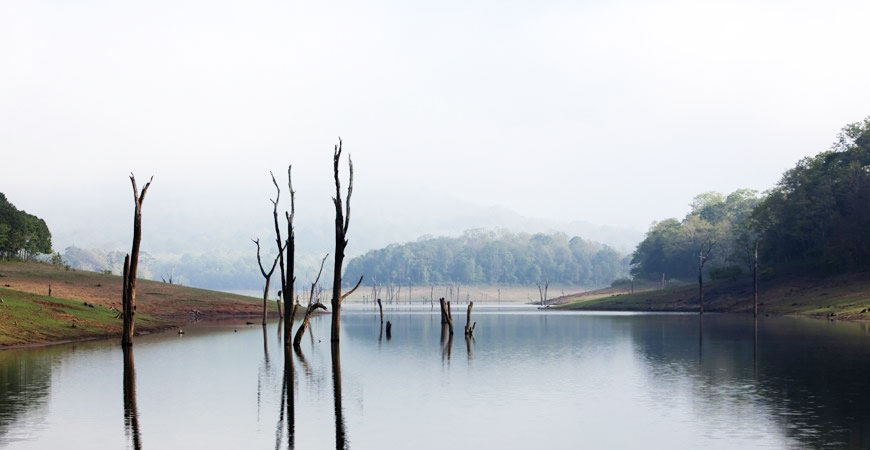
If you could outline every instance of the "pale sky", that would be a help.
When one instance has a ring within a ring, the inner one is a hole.
[[[693,194],[709,190],[768,189],[800,158],[827,149],[842,126],[870,115],[870,60],[867,55],[868,1],[449,1],[427,2],[391,1],[58,1],[4,0],[0,12],[0,188],[17,206],[45,218],[63,246],[81,239],[91,246],[100,239],[81,235],[127,236],[132,206],[126,173],[156,177],[144,211],[154,230],[169,222],[196,224],[185,231],[207,241],[210,236],[250,236],[252,215],[259,215],[253,228],[269,232],[269,169],[283,175],[289,162],[295,165],[301,223],[330,223],[331,147],[341,135],[356,165],[356,213],[372,226],[412,224],[449,213],[452,200],[483,207],[499,205],[529,217],[560,221],[582,220],[644,231],[652,220],[684,214]],[[187,234],[176,243],[183,252]]]

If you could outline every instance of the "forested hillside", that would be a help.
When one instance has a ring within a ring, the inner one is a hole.
[[[19,258],[29,259],[38,254],[46,254],[51,252],[51,234],[43,219],[19,210],[11,203],[7,199],[4,194],[0,192],[0,259]]]
[[[765,278],[785,273],[835,274],[870,268],[870,117],[863,121],[846,126],[830,150],[803,159],[785,173],[777,186],[762,195],[750,190],[739,190],[727,196],[712,191],[695,197],[689,213],[681,220],[671,218],[654,223],[634,253],[631,262],[633,275],[645,278],[691,278],[697,276],[699,265],[714,278],[736,278],[750,271],[756,249],[761,273]]]
[[[391,245],[385,248],[371,251],[350,261],[346,267],[345,280],[355,280],[364,273],[366,283],[396,283],[422,285],[433,283],[456,282],[471,284],[532,284],[546,281],[580,285],[603,285],[628,273],[628,259],[610,247],[561,233],[545,234],[512,233],[504,231],[473,230],[456,237],[423,238],[415,242]]]

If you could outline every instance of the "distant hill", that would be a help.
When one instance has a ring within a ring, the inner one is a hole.
[[[471,230],[458,237],[424,237],[414,242],[390,245],[384,248],[370,251],[348,262],[344,278],[348,283],[364,274],[366,285],[388,283],[424,285],[432,283],[456,282],[467,284],[520,284],[527,285],[549,281],[555,283],[589,286],[600,286],[628,274],[628,258],[608,246],[562,233],[513,233],[506,231]]]

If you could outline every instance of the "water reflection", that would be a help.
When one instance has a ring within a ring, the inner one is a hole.
[[[467,353],[467,357],[469,361],[473,359],[473,347],[474,339],[472,335],[466,335],[465,337]]]
[[[264,352],[263,363],[259,370],[257,384],[257,419],[259,423],[261,410],[262,391],[264,383],[268,378],[268,376],[271,372],[270,359],[268,347],[267,326],[262,324],[263,340],[263,348]]]
[[[446,361],[448,365],[452,354],[453,334],[449,332],[449,327],[446,323],[441,326],[441,334],[442,364]]]
[[[345,423],[344,418],[344,411],[342,405],[342,385],[341,372],[340,349],[339,342],[331,341],[331,348],[332,373],[333,387],[334,408],[335,424],[335,441],[337,450],[349,449],[349,442],[346,437]]]
[[[124,367],[123,368],[123,390],[125,436],[131,440],[132,448],[136,450],[141,450],[142,446],[141,436],[139,426],[139,417],[136,396],[136,379],[133,350],[132,346],[122,346]]]
[[[44,352],[35,352],[24,350],[12,350],[0,351],[0,446],[16,442],[25,437],[19,436],[17,422],[25,417],[32,417],[37,423],[42,415],[38,411],[44,408],[50,391],[50,387],[52,368],[52,355],[60,353],[60,349],[48,349]]]
[[[821,321],[780,319],[765,321],[750,317],[705,315],[698,323],[698,361],[692,363],[679,344],[684,338],[680,324],[684,317],[672,317],[666,330],[654,321],[632,321],[632,337],[636,347],[645,360],[656,385],[680,389],[688,380],[691,395],[698,403],[698,415],[713,426],[736,433],[741,431],[733,424],[742,421],[729,411],[745,411],[750,408],[760,408],[766,412],[767,417],[777,423],[786,437],[809,447],[841,447],[868,448],[870,444],[870,410],[865,402],[870,396],[870,384],[865,380],[870,364],[867,340],[855,339],[852,324],[844,324],[836,329]],[[708,356],[701,360],[702,348]]]
[[[278,422],[276,426],[275,439],[275,449],[277,450],[281,447],[281,443],[283,439],[285,426],[287,431],[287,448],[292,450],[295,446],[295,375],[291,350],[287,345],[284,349],[284,364]]]
[[[172,335],[142,336],[137,342],[135,368],[132,351],[123,354],[114,341],[0,352],[0,445],[24,449],[63,448],[141,448],[144,435],[152,448],[324,448],[335,435],[336,448],[396,448],[396,443],[413,442],[415,449],[472,448],[576,448],[578,441],[591,448],[653,447],[658,448],[800,448],[839,447],[870,448],[870,382],[870,339],[865,324],[745,316],[703,315],[605,315],[482,309],[475,317],[486,333],[465,341],[468,364],[450,364],[453,343],[447,327],[440,325],[438,311],[391,311],[398,337],[380,351],[373,335],[379,312],[348,311],[343,317],[342,349],[330,346],[328,317],[313,319],[309,343],[303,351],[270,353],[268,341],[276,336],[272,329],[201,324],[187,328],[184,340]],[[124,428],[117,422],[117,397],[124,395]],[[296,362],[302,365],[303,377],[295,377]],[[140,429],[144,417],[148,436]],[[279,333],[277,348],[285,348]]]

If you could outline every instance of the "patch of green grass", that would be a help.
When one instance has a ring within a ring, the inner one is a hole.
[[[100,305],[87,306],[81,301],[38,295],[0,287],[0,346],[29,344],[107,336],[121,333],[121,319],[116,319],[117,311]],[[146,314],[137,314],[136,323],[137,329],[144,330],[157,329],[168,324]]]

